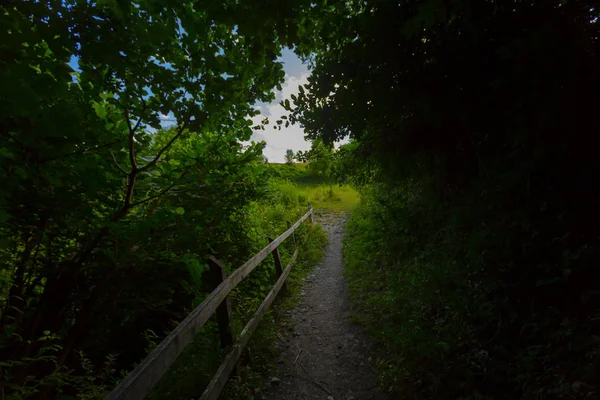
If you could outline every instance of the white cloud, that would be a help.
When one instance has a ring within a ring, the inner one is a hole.
[[[177,120],[172,112],[167,113],[169,114],[165,114],[159,113],[158,118],[159,116],[160,123],[163,128],[167,128],[169,127],[177,124]]]
[[[272,127],[277,126],[276,121],[289,113],[280,105],[280,101],[287,99],[291,100],[291,95],[299,93],[298,87],[307,83],[308,71],[296,76],[292,76],[286,75],[286,79],[280,92],[276,94],[277,99],[274,103],[258,105],[257,107],[262,113],[256,116],[252,119],[255,125],[258,125],[265,117],[269,117],[269,123],[264,130],[258,130],[253,133],[251,141],[265,141],[267,144],[263,152],[270,162],[284,162],[284,154],[287,149],[291,149],[295,152],[299,150],[306,150],[310,149],[310,142],[304,140],[304,131],[300,125],[291,125],[286,128],[282,125],[281,131]]]
[[[295,153],[299,150],[310,150],[311,143],[304,140],[304,130],[298,125],[291,125],[285,129],[283,124],[281,130],[273,129],[273,125],[277,126],[275,122],[283,116],[288,114],[279,103],[287,98],[291,101],[291,94],[297,94],[299,85],[306,84],[310,72],[305,64],[289,49],[283,49],[280,61],[284,62],[285,80],[282,86],[282,90],[275,93],[275,100],[271,103],[267,104],[263,103],[255,105],[255,108],[260,111],[260,115],[253,118],[254,125],[258,125],[266,116],[270,123],[263,130],[254,131],[251,141],[266,141],[266,147],[263,152],[270,162],[284,162],[284,157],[286,149],[292,149]],[[349,142],[345,139],[335,144],[336,149],[339,145]]]

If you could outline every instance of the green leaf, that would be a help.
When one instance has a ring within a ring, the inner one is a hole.
[[[15,158],[12,152],[6,148],[0,148],[0,156],[11,159]]]
[[[178,215],[182,215],[186,213],[185,212],[184,208],[180,207],[177,207],[175,211]]]
[[[99,117],[103,119],[106,117],[107,113],[107,111],[104,104],[97,102],[93,102],[93,107],[95,111],[98,116]]]

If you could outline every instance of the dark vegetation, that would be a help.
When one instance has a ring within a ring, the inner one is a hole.
[[[255,388],[263,387],[272,366],[272,360],[278,352],[274,346],[279,339],[277,335],[285,321],[277,317],[292,307],[297,299],[305,277],[322,258],[326,239],[324,231],[317,225],[304,224],[296,231],[295,238],[299,246],[299,256],[287,281],[287,289],[285,295],[281,295],[273,309],[269,310],[251,340],[240,361],[240,373],[226,387],[225,398],[236,399],[252,398]],[[212,378],[224,355],[219,349],[218,329],[216,321],[210,321],[188,346],[154,389],[148,398],[152,400],[169,399],[186,399],[198,397]],[[248,210],[253,217],[247,229],[255,231],[257,251],[265,245],[264,236],[284,232],[287,228],[286,221],[291,217],[295,218],[303,215],[306,210],[304,198],[299,204],[295,193],[284,190],[272,190],[268,200],[255,204]],[[245,280],[235,289],[231,296],[233,306],[234,332],[237,337],[276,281],[274,262],[270,256]],[[292,240],[287,240],[279,248],[283,264],[287,265],[294,249]],[[197,298],[198,304],[203,298]]]
[[[0,5],[0,384],[2,399],[75,397],[100,398],[213,288],[204,275],[207,254],[213,254],[234,269],[304,211],[307,199],[345,209],[357,199],[356,192],[334,191],[332,177],[360,188],[361,202],[349,223],[346,249],[347,273],[361,319],[384,350],[379,365],[383,382],[396,398],[531,399],[593,399],[600,383],[600,247],[598,241],[600,190],[596,187],[600,164],[595,137],[600,127],[600,10],[594,1],[372,0],[195,2],[191,1],[65,1],[27,2],[7,0]],[[310,165],[269,166],[262,161],[262,143],[242,145],[251,138],[255,103],[272,101],[285,76],[278,58],[282,46],[292,46],[314,66],[307,86],[283,105],[291,112],[278,124],[301,123],[314,143],[312,150],[294,155]],[[191,351],[176,369],[199,371],[185,382],[196,392],[220,357],[213,325],[209,324]],[[272,283],[269,262],[236,292],[237,317],[248,315]],[[314,262],[323,237],[316,228],[304,252]],[[188,395],[182,378],[170,376],[155,395],[170,398],[169,382],[178,382],[181,396]],[[333,154],[330,143],[348,136],[352,141]],[[265,339],[275,328],[267,323]]]
[[[342,150],[345,178],[361,187],[361,203],[349,223],[346,247],[347,273],[360,308],[358,314],[385,350],[379,365],[383,381],[396,398],[531,399],[598,398],[593,393],[600,389],[600,294],[599,191],[596,184],[600,165],[595,138],[600,127],[596,113],[600,108],[600,9],[590,1],[334,1],[311,9],[316,16],[312,46],[314,69],[305,90],[297,97],[292,119],[303,123],[310,137],[330,141],[349,136],[353,141]]]

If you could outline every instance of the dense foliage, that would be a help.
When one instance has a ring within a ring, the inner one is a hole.
[[[595,110],[600,109],[600,38],[599,8],[590,1],[366,1],[341,1],[318,4],[310,11],[315,14],[314,38],[304,54],[316,49],[309,85],[296,98],[291,121],[301,121],[310,136],[329,142],[349,135],[354,141],[343,149],[342,176],[363,187],[362,203],[350,223],[346,251],[349,275],[355,294],[361,299],[366,322],[388,350],[381,366],[385,381],[403,398],[581,398],[598,389],[600,358],[597,341],[600,333],[598,213],[599,193],[594,183],[600,169],[594,138],[600,126]]]
[[[0,5],[0,364],[2,398],[55,397],[62,393],[87,398],[99,397],[123,371],[132,368],[212,287],[204,276],[206,254],[215,254],[233,269],[283,229],[313,198],[344,210],[357,199],[355,191],[332,191],[331,176],[362,188],[362,203],[350,221],[346,251],[350,281],[371,332],[387,350],[380,366],[385,383],[402,398],[587,398],[600,378],[600,291],[598,230],[600,194],[594,183],[600,169],[594,137],[600,126],[596,113],[600,106],[600,10],[593,1],[577,0],[437,0],[219,1],[112,1],[56,0],[30,2],[6,1]],[[277,58],[283,45],[292,46],[314,66],[307,86],[283,106],[292,112],[276,124],[302,123],[314,148],[294,157],[309,163],[308,173],[298,172],[303,164],[273,167],[262,162],[262,144],[240,145],[250,139],[256,102],[271,102],[285,75]],[[269,264],[236,292],[239,315],[246,315],[267,288],[271,272]],[[328,190],[301,188],[290,180],[329,184]],[[353,140],[334,153],[331,142],[348,137]]]
[[[135,1],[57,1],[37,2],[7,1],[0,6],[0,167],[2,174],[0,189],[0,384],[3,398],[53,397],[60,392],[83,395],[86,379],[71,380],[78,376],[115,378],[147,353],[149,341],[156,342],[212,288],[203,276],[207,254],[214,254],[231,265],[239,265],[267,242],[264,231],[257,230],[258,216],[252,210],[269,196],[261,156],[262,144],[240,145],[251,137],[255,102],[273,100],[272,88],[279,87],[284,75],[278,56],[281,46],[291,44],[296,36],[295,22],[303,1],[272,4],[251,2]],[[103,366],[109,353],[109,364],[93,373],[93,366]]]
[[[286,292],[279,297],[276,306],[267,312],[258,329],[252,336],[249,347],[245,352],[240,363],[243,367],[237,379],[233,379],[227,387],[226,398],[236,399],[251,398],[254,388],[263,386],[276,352],[274,345],[278,340],[277,335],[282,323],[274,318],[276,311],[291,307],[302,285],[302,278],[321,260],[326,239],[323,229],[319,225],[306,222],[295,231],[294,237],[285,241],[279,248],[283,264],[287,265],[295,249],[300,253],[288,278]],[[185,350],[181,357],[170,368],[149,396],[150,400],[195,398],[205,389],[223,359],[223,355],[219,348],[216,321],[209,321]],[[259,200],[250,204],[244,209],[243,228],[254,254],[266,245],[268,237],[277,236],[288,228],[289,222],[293,222],[307,212],[307,199],[294,187],[271,179],[268,183],[268,190]],[[272,287],[276,280],[275,265],[272,257],[267,257],[250,276],[242,281],[230,295],[233,307],[234,333],[237,337]],[[234,260],[225,262],[229,273],[240,264]],[[238,234],[231,237],[239,241]],[[199,296],[195,302],[200,302],[203,298]]]

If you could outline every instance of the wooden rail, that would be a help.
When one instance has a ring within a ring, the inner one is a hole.
[[[142,400],[149,392],[211,316],[216,312],[219,325],[220,339],[222,347],[229,347],[234,340],[231,328],[231,310],[227,296],[239,283],[255,269],[257,265],[273,252],[279,278],[256,312],[241,333],[238,341],[234,344],[201,397],[202,400],[217,399],[230,376],[236,369],[236,364],[251,335],[285,283],[298,252],[296,250],[289,265],[283,271],[277,247],[286,239],[309,217],[312,223],[313,210],[309,203],[309,211],[277,238],[271,239],[269,244],[226,278],[224,266],[214,257],[209,258],[213,279],[221,282],[197,308],[192,311],[153,351],[106,396],[105,400]]]

